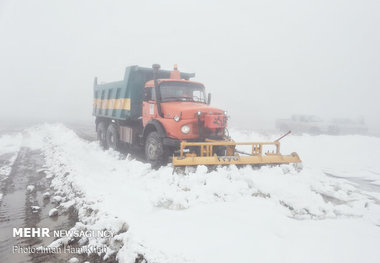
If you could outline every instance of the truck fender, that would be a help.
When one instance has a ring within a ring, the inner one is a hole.
[[[161,138],[162,138],[166,137],[166,133],[165,129],[161,123],[157,120],[150,120],[145,126],[143,132],[143,137],[145,141],[146,136],[152,131],[156,130]]]

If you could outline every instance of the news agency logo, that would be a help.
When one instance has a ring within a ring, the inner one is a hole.
[[[49,235],[50,229],[48,228],[13,228],[13,237],[50,237],[50,233]]]
[[[52,236],[55,237],[88,237],[86,238],[93,237],[110,238],[114,236],[114,234],[112,231],[104,230],[94,231],[96,230],[89,230],[85,231],[81,230],[55,230],[53,231],[52,232]],[[49,228],[13,228],[13,237],[21,237],[26,238],[24,237],[32,238],[39,237],[37,238],[46,237],[51,237],[51,232]]]

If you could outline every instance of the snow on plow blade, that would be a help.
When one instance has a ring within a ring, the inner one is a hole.
[[[238,165],[271,165],[295,163],[301,163],[301,160],[296,152],[289,155],[282,155],[280,152],[280,143],[278,140],[273,142],[243,142],[239,143],[231,141],[218,141],[196,142],[187,142],[185,141],[181,142],[180,156],[173,156],[172,162],[173,166],[183,166],[206,165],[229,165],[233,164]],[[236,150],[236,146],[240,145],[251,146],[251,152],[249,153]],[[225,155],[219,157],[214,151],[215,147],[225,147]],[[195,153],[185,153],[183,149],[190,148],[198,148],[197,154]],[[272,146],[275,150],[263,152],[264,146]]]

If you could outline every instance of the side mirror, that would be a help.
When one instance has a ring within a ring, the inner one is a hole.
[[[207,104],[210,105],[211,101],[211,93],[208,93]]]

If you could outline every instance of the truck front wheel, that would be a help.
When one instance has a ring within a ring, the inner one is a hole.
[[[97,130],[96,128],[97,134],[97,138],[99,141],[101,146],[105,149],[109,148],[108,147],[106,139],[106,131],[107,131],[106,127],[106,123],[104,122],[99,122],[97,125]]]
[[[145,142],[145,152],[146,160],[151,163],[152,167],[152,168],[156,169],[163,165],[166,165],[168,161],[168,152],[165,148],[163,144],[162,139],[157,132],[152,132],[148,134],[148,135]]]
[[[107,129],[106,135],[106,139],[107,145],[111,148],[115,150],[118,150],[119,146],[119,138],[116,125],[112,124],[110,124]]]

